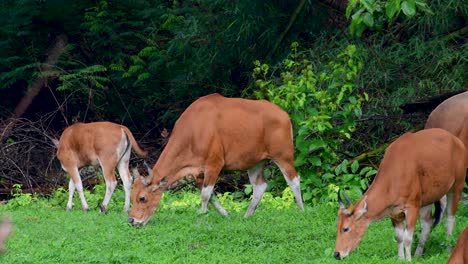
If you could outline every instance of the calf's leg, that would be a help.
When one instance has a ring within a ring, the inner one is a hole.
[[[431,204],[424,207],[420,208],[419,213],[421,225],[421,233],[417,248],[414,255],[416,257],[418,257],[422,255],[425,244],[430,233],[433,222],[432,215],[432,204]]]

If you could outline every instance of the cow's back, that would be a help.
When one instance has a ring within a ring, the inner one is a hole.
[[[426,123],[425,128],[441,128],[446,130],[461,139],[467,148],[468,153],[468,91],[460,94],[453,96],[444,101],[431,112]]]
[[[378,173],[375,180],[386,181],[389,188],[392,192],[395,192],[394,197],[406,197],[409,195],[421,194],[422,204],[426,205],[436,201],[451,189],[454,184],[463,184],[466,163],[465,148],[461,141],[450,133],[442,129],[429,129],[413,133],[407,133],[403,135],[390,145],[385,154]],[[409,190],[408,186],[413,186]]]
[[[288,114],[276,105],[264,100],[252,100],[237,98],[227,98],[217,94],[213,94],[199,98],[187,108],[175,124],[172,137],[178,141],[178,145],[190,146],[195,156],[206,156],[208,151],[212,152],[217,151],[222,153],[226,169],[247,169],[236,162],[241,161],[249,166],[254,166],[244,157],[252,157],[252,163],[256,163],[260,160],[270,158],[270,154],[278,148],[282,148],[286,151],[292,150],[292,128]]]
[[[112,155],[116,153],[117,148],[109,148],[109,145],[116,146],[119,144],[121,132],[121,126],[117,124],[109,122],[94,122],[92,123],[77,123],[65,129],[60,138],[57,154],[58,159],[63,162],[75,162],[79,163],[78,166],[82,166],[96,163],[98,156],[105,155]]]

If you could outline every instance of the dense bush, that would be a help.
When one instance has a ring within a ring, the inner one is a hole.
[[[324,60],[307,51],[300,51],[297,43],[293,43],[290,56],[281,63],[278,67],[271,71],[269,65],[256,62],[253,75],[256,79],[255,84],[259,87],[255,94],[260,98],[265,98],[281,107],[289,113],[294,127],[294,144],[296,148],[295,164],[301,175],[303,186],[303,197],[306,202],[320,202],[332,199],[337,190],[334,186],[340,186],[346,189],[352,189],[358,193],[360,189],[367,186],[360,178],[362,174],[367,177],[371,176],[376,171],[366,167],[358,174],[358,162],[352,163],[351,172],[357,175],[349,174],[347,162],[343,162],[335,168],[334,167],[342,157],[339,153],[343,141],[352,139],[352,134],[355,130],[355,120],[362,116],[361,104],[368,100],[367,93],[360,94],[355,91],[356,79],[363,65],[356,46],[352,45],[348,46],[334,58],[323,64]],[[357,181],[352,180],[357,177]]]

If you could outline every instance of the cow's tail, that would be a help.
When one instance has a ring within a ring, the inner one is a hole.
[[[434,204],[435,208],[434,216],[434,222],[432,226],[435,227],[440,221],[443,215],[446,205],[447,201],[446,200],[446,196],[443,196],[440,200],[435,202]]]
[[[147,152],[140,148],[139,144],[138,144],[133,136],[133,135],[130,130],[126,127],[122,126],[122,128],[128,138],[128,139],[130,142],[132,147],[136,153],[142,157],[146,157],[147,156]]]

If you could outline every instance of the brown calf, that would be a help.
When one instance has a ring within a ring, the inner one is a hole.
[[[131,183],[132,179],[128,168],[130,159],[131,147],[141,156],[146,156],[146,152],[141,149],[130,131],[127,127],[109,122],[96,122],[92,123],[78,123],[66,128],[62,134],[58,143],[58,147],[57,156],[61,163],[63,169],[69,173],[71,177],[69,184],[69,197],[67,209],[71,209],[73,196],[75,187],[79,194],[82,204],[84,210],[89,210],[89,207],[84,196],[82,182],[79,173],[79,168],[90,165],[95,165],[99,164],[101,166],[106,184],[106,192],[105,197],[100,207],[101,211],[105,212],[110,199],[117,184],[115,173],[116,166],[118,166],[118,170],[124,186],[125,194],[125,201],[124,210],[128,212],[129,208],[130,200]]]
[[[406,133],[400,137],[388,147],[381,163],[377,174],[372,184],[360,200],[355,205],[351,205],[347,209],[340,201],[340,208],[338,212],[337,235],[334,257],[338,259],[345,257],[356,247],[362,238],[369,224],[387,216],[391,218],[395,231],[398,244],[398,255],[400,259],[411,260],[411,248],[414,229],[419,214],[422,228],[421,234],[415,256],[421,255],[432,225],[432,204],[447,194],[447,234],[451,237],[455,218],[455,214],[463,187],[467,162],[467,158],[464,145],[459,139],[443,129],[426,129],[415,133]],[[406,220],[406,228],[403,224]]]
[[[468,264],[468,227],[465,227],[464,231],[461,233],[457,241],[457,243],[448,261],[447,260],[447,264]]]
[[[147,178],[140,177],[136,178],[132,194],[132,209],[129,216],[129,223],[136,225],[145,225],[158,207],[163,192],[174,182],[185,177],[194,177],[201,190],[201,197],[202,203],[200,213],[206,213],[208,201],[223,215],[227,215],[227,211],[212,197],[213,189],[221,170],[247,170],[253,189],[253,198],[245,216],[251,215],[255,210],[267,187],[263,172],[266,160],[272,160],[278,165],[295,196],[298,207],[303,209],[300,187],[300,179],[294,167],[294,151],[292,137],[292,127],[288,114],[277,106],[264,100],[250,100],[235,98],[226,98],[218,94],[213,94],[198,99],[187,108],[177,121],[167,144],[160,157]]]

